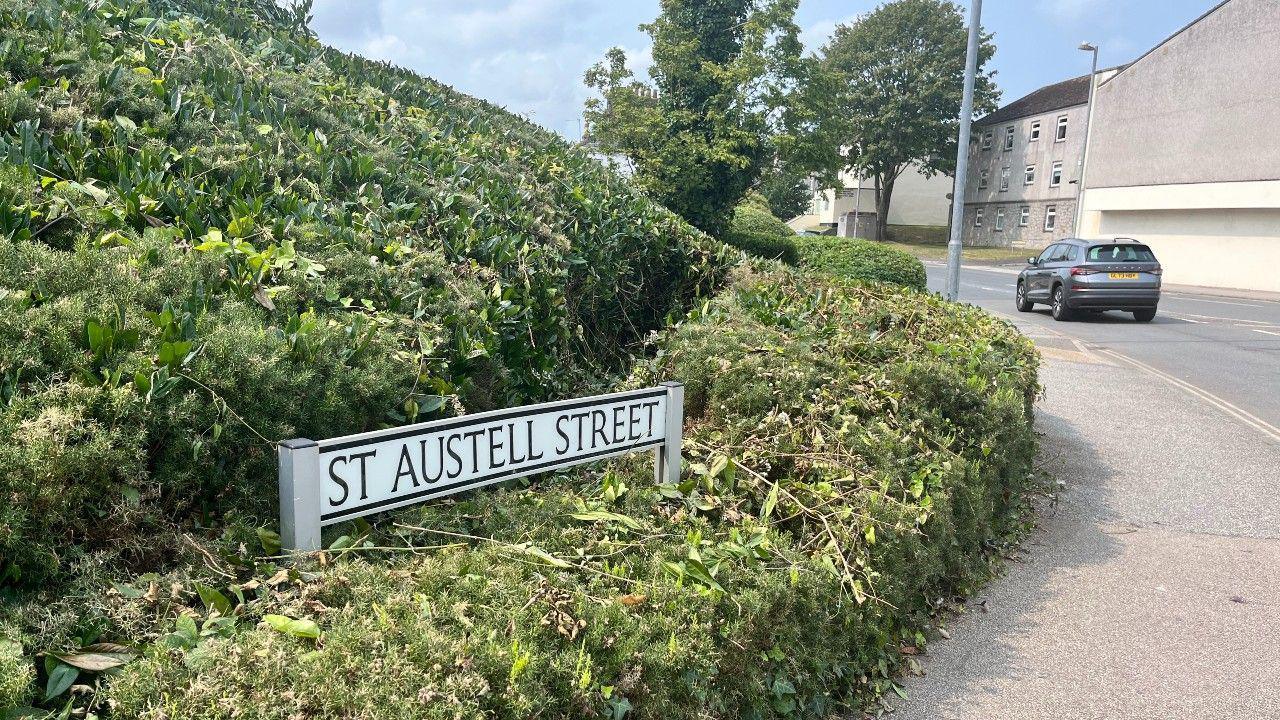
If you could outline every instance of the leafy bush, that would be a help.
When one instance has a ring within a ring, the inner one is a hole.
[[[755,256],[770,259],[777,259],[787,263],[796,263],[797,257],[794,241],[797,236],[786,223],[773,215],[764,199],[756,194],[752,194],[737,207],[725,240],[729,244]]]
[[[828,717],[889,691],[905,659],[899,648],[925,645],[924,630],[938,601],[967,591],[990,572],[988,555],[1016,527],[1034,446],[1029,405],[1037,390],[1035,350],[1011,326],[977,310],[883,285],[865,286],[783,269],[740,270],[730,290],[660,340],[655,356],[635,370],[633,385],[679,377],[687,383],[686,472],[679,486],[654,486],[646,457],[620,461],[604,471],[564,475],[537,488],[483,492],[406,511],[379,530],[353,525],[348,548],[280,575],[268,560],[245,558],[236,578],[207,580],[246,596],[230,628],[191,590],[156,601],[120,600],[144,621],[132,625],[134,636],[162,639],[112,681],[109,691],[122,716],[149,718],[289,718],[612,717],[617,718]],[[320,643],[266,615],[315,620]],[[173,617],[192,608],[201,615],[186,631]],[[190,576],[152,580],[191,588]]]
[[[927,287],[927,276],[922,262],[909,253],[868,240],[821,236],[801,236],[794,239],[801,266],[843,277],[858,280],[891,283],[924,291]]]
[[[0,635],[0,708],[6,709],[26,705],[30,700],[32,681],[35,675],[34,669],[29,660],[24,657],[21,645]]]
[[[113,548],[132,566],[152,567],[167,549],[145,539],[178,524],[209,525],[229,512],[260,522],[274,516],[274,442],[292,436],[328,436],[563,395],[624,369],[635,346],[718,280],[721,248],[553,135],[496,108],[411,73],[327,49],[305,30],[305,13],[265,0],[0,1],[0,455],[0,583],[36,585],[58,577],[83,549]]]

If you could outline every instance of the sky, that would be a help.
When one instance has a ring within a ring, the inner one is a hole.
[[[315,0],[313,28],[323,42],[348,51],[401,65],[503,106],[571,139],[580,136],[582,104],[591,94],[582,81],[583,73],[615,45],[625,49],[637,74],[643,76],[650,62],[648,37],[636,27],[658,15],[658,0]],[[1100,68],[1131,61],[1217,4],[1218,0],[984,0],[983,28],[995,33],[996,54],[992,64],[1006,104],[1041,86],[1088,73],[1091,57],[1076,48],[1085,39],[1100,46]],[[876,6],[881,0],[801,0],[797,17],[807,51],[817,51],[839,23],[847,23]]]

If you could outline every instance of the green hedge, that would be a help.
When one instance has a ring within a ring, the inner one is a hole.
[[[798,259],[794,242],[796,235],[786,223],[772,214],[763,197],[752,195],[737,207],[725,240],[729,244],[757,257],[780,260],[793,265]]]
[[[874,242],[860,239],[822,236],[799,236],[795,241],[801,266],[834,274],[841,277],[866,281],[885,282],[924,291],[927,287],[927,276],[922,262],[909,253]]]
[[[149,567],[170,553],[167,529],[214,524],[228,511],[258,524],[274,518],[274,441],[295,436],[323,437],[575,393],[625,368],[638,342],[682,312],[721,275],[720,247],[555,136],[497,108],[411,73],[326,49],[304,30],[304,19],[268,0],[108,0],[104,2],[0,1],[0,412],[0,584],[38,585],[61,576],[87,550],[111,551],[131,566]]]
[[[122,716],[147,718],[316,717],[379,718],[525,717],[736,718],[829,717],[891,690],[903,660],[899,647],[922,647],[935,600],[968,591],[990,574],[988,553],[1017,528],[1034,447],[1030,406],[1037,389],[1035,351],[1011,326],[975,309],[910,292],[768,268],[740,271],[729,291],[660,340],[653,358],[634,371],[635,386],[675,377],[687,382],[686,467],[681,485],[654,487],[649,457],[619,462],[607,470],[546,479],[539,488],[490,491],[401,513],[379,530],[352,526],[345,546],[404,547],[406,551],[338,551],[324,564],[299,565],[286,582],[249,591],[233,625],[215,621],[197,638],[172,619],[187,603],[197,608],[200,622],[212,612],[197,599],[117,600],[100,623],[136,637],[166,637],[110,681],[109,694]],[[232,598],[229,583],[265,582],[278,568],[260,559],[232,581],[193,567],[192,572]],[[278,631],[257,620],[269,613],[314,620],[323,634],[319,642]],[[161,587],[194,583],[184,575],[155,577]]]

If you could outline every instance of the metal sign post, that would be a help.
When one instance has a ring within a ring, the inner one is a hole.
[[[317,441],[302,439],[284,441],[278,447],[282,546],[288,550],[309,551],[321,549],[321,527],[362,516],[402,507],[520,477],[652,448],[655,455],[655,480],[660,483],[678,484],[680,475],[684,386],[670,381],[658,387],[508,409]]]

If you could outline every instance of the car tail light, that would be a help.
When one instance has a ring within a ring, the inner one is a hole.
[[[1102,271],[1081,267],[1073,267],[1069,273],[1073,276],[1080,276],[1096,274]]]
[[[1149,274],[1158,276],[1162,275],[1162,267],[1158,266],[1153,269],[1145,271]]]

